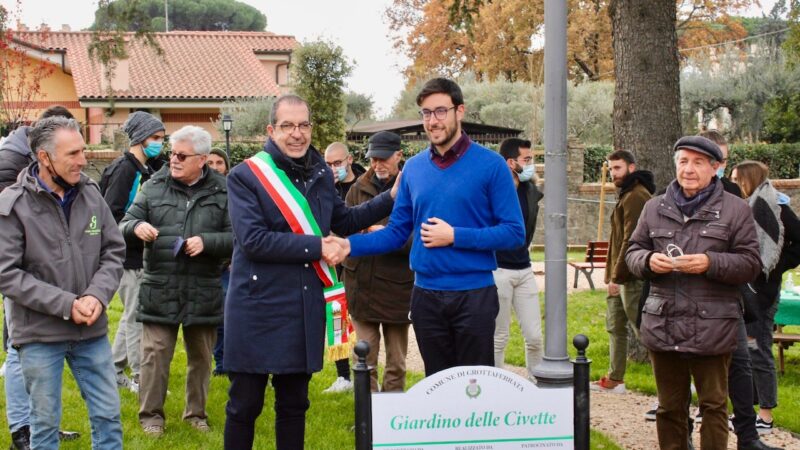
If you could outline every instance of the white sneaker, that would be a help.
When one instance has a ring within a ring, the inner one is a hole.
[[[139,384],[135,381],[124,374],[117,374],[116,379],[117,387],[120,389],[126,389],[134,393],[139,393]]]
[[[353,382],[342,377],[338,377],[329,388],[325,389],[322,393],[337,393],[351,391],[353,390]]]

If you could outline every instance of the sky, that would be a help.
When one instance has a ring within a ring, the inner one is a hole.
[[[345,55],[356,63],[353,72],[347,81],[349,90],[371,96],[374,102],[378,118],[387,116],[404,87],[403,69],[409,61],[393,48],[384,14],[392,0],[351,0],[341,1],[319,0],[241,0],[263,12],[267,18],[267,30],[279,34],[293,35],[301,42],[313,41],[321,38],[342,46]],[[89,0],[56,1],[52,0],[22,0],[22,21],[32,29],[45,22],[54,29],[60,29],[62,24],[68,24],[74,30],[86,29],[93,22],[97,1]],[[763,10],[767,14],[776,0],[760,0],[762,8],[752,7],[744,15],[759,16]],[[15,8],[16,0],[0,0],[0,4],[11,10]]]

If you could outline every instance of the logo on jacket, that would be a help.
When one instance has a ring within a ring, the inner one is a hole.
[[[101,231],[98,227],[97,220],[97,216],[94,214],[91,218],[87,228],[84,233],[90,236],[95,236],[100,235]]]

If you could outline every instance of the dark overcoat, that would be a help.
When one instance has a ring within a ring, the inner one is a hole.
[[[325,307],[321,281],[313,268],[313,261],[321,260],[321,238],[313,235],[299,235],[292,232],[286,220],[247,164],[238,164],[228,176],[229,204],[234,234],[234,247],[230,283],[225,305],[225,333],[224,350],[226,371],[264,374],[311,373],[322,370],[325,324]],[[311,147],[303,160],[288,159],[270,139],[264,148],[306,199],[323,235],[333,232],[343,237],[365,228],[390,214],[393,203],[389,191],[356,208],[348,208],[337,194],[332,173],[317,150]]]

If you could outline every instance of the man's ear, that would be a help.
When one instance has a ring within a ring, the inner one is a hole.
[[[269,137],[274,139],[274,134],[275,130],[272,124],[267,124],[266,129],[267,133]]]

